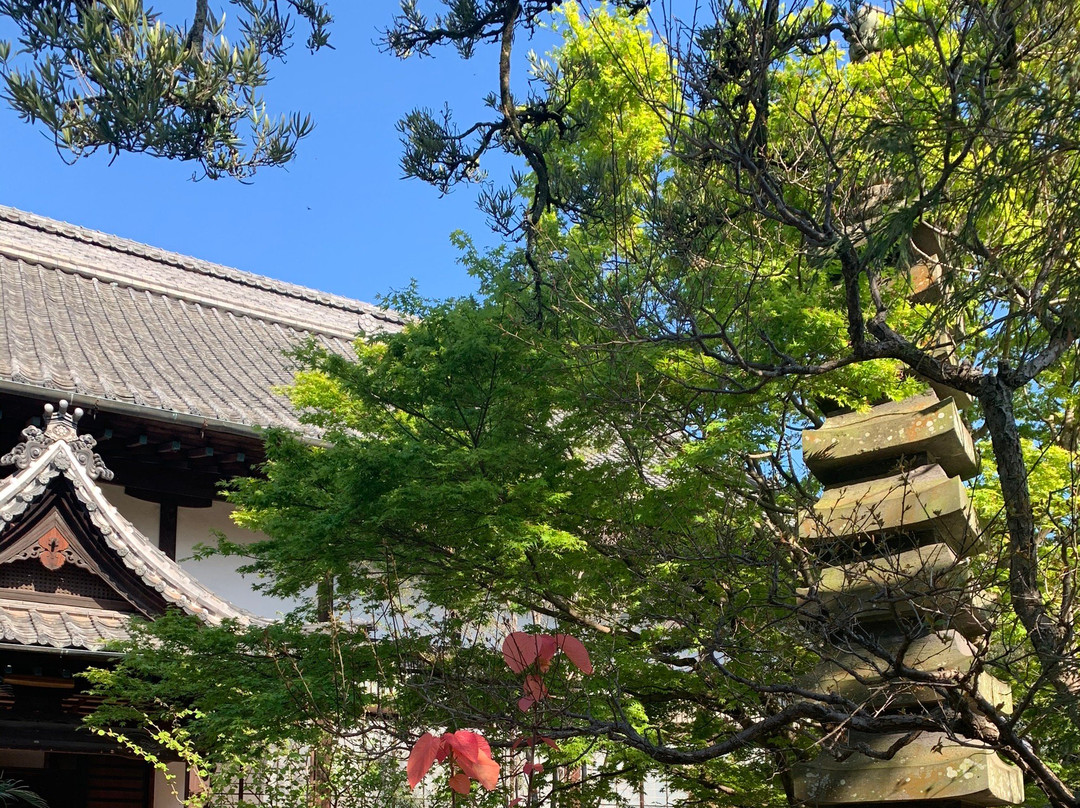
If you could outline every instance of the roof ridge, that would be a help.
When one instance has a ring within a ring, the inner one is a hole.
[[[353,313],[365,314],[390,323],[405,324],[405,318],[396,312],[358,300],[275,279],[155,247],[143,243],[27,212],[0,204],[0,219],[47,233],[164,264],[170,266],[292,298],[322,305]]]

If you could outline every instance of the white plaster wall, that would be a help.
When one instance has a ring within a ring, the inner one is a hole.
[[[681,799],[685,798],[685,794],[670,791],[666,785],[649,777],[644,784],[643,789],[626,785],[617,786],[616,790],[630,808],[668,808]],[[602,808],[607,808],[615,803],[601,803]]]
[[[182,794],[187,773],[185,763],[167,763],[167,772],[155,768],[153,777],[152,794],[152,802],[153,808],[182,808]]]
[[[212,544],[216,542],[214,531],[222,531],[232,542],[247,544],[263,538],[262,534],[240,529],[229,518],[234,507],[227,503],[215,501],[209,508],[178,508],[176,557],[181,566],[214,592],[242,608],[264,617],[272,618],[292,608],[296,604],[265,596],[253,590],[254,578],[241,576],[235,569],[243,564],[243,559],[218,557],[197,561],[191,558],[197,544]],[[157,546],[160,514],[158,504],[134,498],[126,494],[121,486],[106,484],[101,486],[106,497],[142,533]]]
[[[244,559],[215,557],[199,561],[192,560],[191,556],[198,544],[216,544],[215,530],[224,533],[230,541],[240,544],[249,544],[264,538],[263,534],[239,528],[229,519],[234,507],[227,503],[215,501],[210,508],[178,508],[176,556],[183,567],[197,577],[200,582],[236,605],[265,617],[274,617],[293,608],[296,604],[269,597],[253,590],[257,578],[241,576],[235,569],[244,564]]]

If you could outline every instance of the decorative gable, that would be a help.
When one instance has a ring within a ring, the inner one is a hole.
[[[80,548],[72,548],[79,543],[70,527],[54,506],[38,523],[24,527],[22,539],[13,539],[14,531],[9,531],[6,546],[0,546],[0,565],[28,559],[38,559],[47,570],[58,571],[69,563],[86,569],[89,565]]]
[[[63,512],[74,510],[61,492],[68,487],[61,483],[57,486],[61,491],[48,491],[24,513],[18,522],[0,535],[0,598],[11,597],[27,600],[76,606],[105,608],[126,613],[137,613],[149,618],[162,614],[169,606],[158,592],[148,591],[141,581],[117,559],[110,558],[111,552],[102,552],[93,532],[93,523],[72,525]]]
[[[25,440],[1,458],[0,463],[17,466],[16,473],[0,482],[0,634],[7,640],[58,647],[100,647],[106,640],[115,638],[132,615],[154,618],[176,607],[213,624],[232,619],[245,624],[259,621],[202,586],[156,547],[114,508],[96,482],[113,477],[94,450],[94,438],[76,433],[81,410],[68,411],[68,403],[62,400],[58,410],[47,404],[45,430],[30,426],[22,432]]]

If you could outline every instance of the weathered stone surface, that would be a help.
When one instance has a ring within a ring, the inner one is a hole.
[[[799,590],[816,599],[823,608],[835,613],[877,608],[877,602],[889,603],[931,594],[936,596],[963,588],[966,584],[968,563],[964,560],[958,561],[956,554],[946,544],[936,544],[899,553],[822,569],[816,588]]]
[[[911,285],[909,300],[914,303],[929,304],[940,301],[943,296],[943,283],[945,276],[943,233],[927,223],[920,222],[915,225],[910,242],[912,261],[908,271]]]
[[[971,395],[952,387],[934,381],[921,376],[918,377],[924,380],[932,389],[939,399],[943,400],[951,398],[958,409],[965,412],[974,406],[975,400]]]
[[[878,468],[887,471],[889,465],[905,457],[928,455],[950,475],[966,479],[978,473],[979,463],[970,434],[955,403],[950,398],[941,402],[933,392],[924,395],[877,406],[865,413],[850,413],[828,418],[822,427],[802,432],[803,457],[811,472],[823,482],[830,483],[872,476]]]
[[[961,800],[966,805],[995,806],[1020,804],[1024,799],[1023,777],[1018,768],[1002,760],[993,751],[975,744],[960,744],[951,740],[943,733],[924,733],[898,751],[887,761],[855,752],[841,762],[824,753],[811,763],[797,768],[795,774],[795,797],[810,805],[819,806],[855,803],[886,803],[929,800]],[[897,735],[853,735],[851,740],[883,754],[903,736]]]
[[[857,625],[865,628],[881,623],[900,624],[925,630],[954,629],[969,640],[985,636],[992,625],[997,606],[995,598],[977,592],[971,594],[955,592],[939,593],[920,597],[890,596],[886,593],[872,601],[856,599],[835,598],[830,608],[823,612],[820,600],[807,589],[801,587],[797,592],[797,611],[806,620],[825,618],[827,631],[837,631]]]
[[[907,642],[900,639],[882,640],[879,644],[889,656],[885,658],[862,648],[859,652],[837,653],[834,661],[824,662],[799,682],[807,689],[824,693],[833,693],[856,702],[868,704],[878,709],[908,707],[918,704],[936,703],[944,699],[944,691],[931,685],[900,678],[890,672],[901,653],[900,665],[923,672],[965,675],[970,671],[975,658],[975,647],[958,632],[947,630],[926,635]],[[986,673],[980,673],[975,684],[978,694],[1006,714],[1012,713],[1013,701],[1011,689],[1006,683]]]
[[[937,302],[942,298],[941,281],[943,274],[943,266],[935,257],[921,256],[909,267],[909,274],[911,285],[911,293],[909,298],[912,302],[926,304]]]
[[[815,543],[852,537],[901,532],[931,532],[936,539],[947,544],[960,558],[983,550],[982,531],[960,478],[948,476],[940,466],[930,465],[875,480],[826,489],[810,514],[805,514],[799,529],[800,536]]]
[[[826,615],[839,626],[855,622],[865,625],[885,621],[904,621],[955,629],[966,637],[980,636],[987,629],[994,604],[979,592],[972,591],[969,559],[959,559],[946,544],[935,544],[901,553],[823,569],[817,587],[797,589],[799,610],[805,615]]]
[[[958,560],[956,554],[943,542],[903,552],[822,569],[817,589],[818,596],[829,606],[829,598],[856,598],[870,600],[883,595],[884,591],[911,596],[956,589],[965,585],[968,564],[966,560]]]
[[[927,222],[920,221],[914,224],[911,237],[911,245],[916,257],[934,257],[944,261],[945,255],[945,244],[949,237],[948,232]]]

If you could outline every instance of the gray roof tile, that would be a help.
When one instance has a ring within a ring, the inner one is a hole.
[[[301,427],[287,402],[270,391],[291,381],[296,366],[283,352],[309,338],[337,353],[348,354],[354,334],[400,329],[405,321],[400,316],[364,303],[228,268],[0,206],[0,302],[4,315],[0,324],[0,380],[43,387],[105,402],[112,401],[248,426]]]
[[[0,641],[60,648],[83,648],[99,651],[108,642],[128,637],[127,627],[130,615],[110,610],[7,599],[0,599]]]

